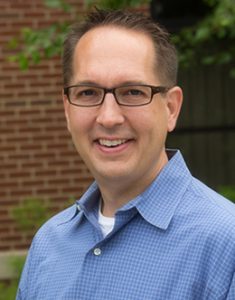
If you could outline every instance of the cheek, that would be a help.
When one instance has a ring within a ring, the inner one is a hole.
[[[134,119],[136,124],[136,128],[138,128],[139,132],[141,131],[146,137],[150,135],[152,137],[154,136],[155,138],[160,136],[163,134],[164,136],[166,131],[167,132],[168,121],[167,120],[167,112],[164,105],[153,105],[148,107],[147,107],[141,111],[137,114],[136,114]]]
[[[85,114],[82,110],[80,111],[72,111],[69,115],[68,125],[69,129],[73,142],[77,149],[78,151],[86,145],[89,138],[89,134],[92,127],[92,120],[90,115],[86,113]]]
[[[71,129],[71,131],[78,132],[86,131],[91,125],[92,123],[92,118],[91,114],[88,113],[83,111],[84,110],[72,110],[70,113],[69,118],[69,122]]]

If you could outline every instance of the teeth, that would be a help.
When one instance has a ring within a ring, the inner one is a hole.
[[[102,145],[108,147],[114,147],[122,144],[126,142],[126,140],[124,139],[112,140],[100,139],[99,142]]]

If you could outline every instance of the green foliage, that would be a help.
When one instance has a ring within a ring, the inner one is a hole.
[[[230,200],[235,203],[235,186],[220,186],[218,190],[219,193],[222,194],[222,195]]]
[[[149,2],[148,0],[109,0],[96,0],[98,1],[90,0],[86,0],[84,1],[87,7],[91,7],[95,5],[100,8],[115,9],[123,9],[129,7],[136,7]]]
[[[51,215],[48,205],[42,199],[32,198],[27,198],[20,204],[16,206],[12,209],[12,217],[19,227],[24,234],[30,233],[37,230]],[[13,256],[15,257],[10,257],[8,261],[9,267],[14,273],[14,278],[7,282],[0,282],[0,300],[13,300],[15,299],[20,277],[25,261],[25,257],[19,256]],[[72,204],[75,200],[73,196],[65,203],[65,207]]]
[[[15,299],[18,285],[18,281],[16,280],[12,280],[11,282],[7,284],[8,283],[0,282],[0,300],[13,300]]]
[[[15,38],[9,42],[9,47],[14,50],[18,48],[22,39],[24,45],[23,50],[18,52],[10,57],[10,61],[14,61],[18,62],[21,69],[24,70],[28,68],[30,63],[36,64],[40,62],[42,58],[49,58],[56,55],[60,54],[64,37],[67,31],[68,25],[66,22],[59,24],[54,24],[49,27],[42,30],[35,31],[30,28],[23,28],[21,31],[21,36],[19,39]]]
[[[184,66],[195,66],[199,64],[203,65],[216,64],[218,65],[227,64],[233,65],[235,61],[235,0],[225,0],[221,1],[215,0],[203,0],[211,6],[212,12],[196,25],[192,27],[183,29],[179,34],[174,36],[173,39],[179,51],[180,63]],[[234,76],[235,70],[231,68],[231,75]]]
[[[17,54],[9,56],[9,61],[18,63],[21,70],[26,70],[32,64],[38,64],[44,58],[49,58],[61,54],[62,46],[64,39],[68,29],[68,22],[60,22],[58,19],[58,23],[53,24],[45,29],[39,30],[34,30],[30,28],[22,28],[20,37],[15,37],[9,41],[8,45],[10,49],[15,50]],[[85,0],[85,4],[86,8],[96,5],[97,7],[114,9],[128,7],[133,7],[148,2],[148,0],[122,0],[118,1],[114,0],[98,0],[100,1]],[[45,5],[52,9],[58,9],[63,10],[67,12],[71,10],[71,6],[67,4],[62,0],[44,0]],[[23,43],[23,49],[21,46]]]
[[[32,198],[27,198],[21,203],[13,208],[11,212],[14,220],[24,234],[32,233],[32,230],[35,231],[51,216],[48,206],[42,199]],[[20,277],[25,261],[25,257],[19,256],[11,256],[7,262],[15,277],[8,282],[0,282],[0,300],[13,300],[15,299]]]
[[[59,22],[54,24],[44,29],[40,30],[34,30],[30,28],[26,27],[21,29],[21,35],[19,38],[15,37],[9,41],[8,47],[13,50],[18,50],[16,54],[9,57],[9,60],[13,62],[17,62],[22,70],[27,70],[30,64],[37,64],[44,58],[49,58],[53,56],[57,55],[61,53],[62,44],[69,25],[67,22],[61,22],[57,21]],[[51,9],[57,9],[68,12],[73,8],[63,0],[43,0],[46,6]],[[19,48],[22,43],[23,40],[23,49],[19,51]]]
[[[38,229],[50,216],[49,210],[47,205],[42,200],[34,198],[27,198],[24,202],[13,208],[12,213],[12,215],[22,232],[26,233],[34,231]]]
[[[62,0],[43,0],[44,4],[48,7],[50,8],[61,9],[65,11],[69,11],[71,10],[71,6],[64,1]]]
[[[235,61],[235,0],[203,0],[212,8],[212,12],[202,20],[192,27],[183,29],[179,34],[175,34],[172,38],[178,48],[180,64],[185,67],[192,67],[200,65],[207,65],[216,64],[220,65],[225,64],[234,65]],[[22,29],[22,35],[19,39],[15,38],[10,41],[9,46],[13,49],[18,50],[17,54],[10,57],[10,60],[18,62],[21,69],[27,69],[30,64],[39,63],[43,57],[48,58],[61,53],[62,45],[68,27],[68,23],[61,23],[58,19],[58,23],[52,25],[45,29],[36,31],[28,28]],[[120,9],[130,7],[134,7],[151,2],[148,0],[84,0],[86,8],[94,6],[102,8]],[[61,9],[67,11],[71,10],[71,6],[67,5],[65,0],[44,0],[45,4],[52,9]],[[230,73],[235,78],[235,68],[232,68]],[[18,49],[23,40],[23,49]]]
[[[9,262],[12,267],[17,280],[20,278],[20,275],[23,269],[23,268],[25,261],[25,257],[21,256],[14,256],[9,259]]]
[[[15,277],[9,282],[0,282],[0,300],[14,300],[16,296],[18,286],[21,272],[22,272],[25,261],[25,257],[14,256],[16,257],[11,257],[9,261],[9,266],[13,269]]]

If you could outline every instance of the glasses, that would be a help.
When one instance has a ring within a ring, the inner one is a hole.
[[[81,107],[92,107],[101,105],[103,102],[107,93],[113,94],[117,103],[122,106],[141,106],[149,104],[152,100],[154,95],[160,93],[166,93],[170,88],[162,86],[140,85],[127,85],[109,89],[100,87],[85,85],[73,85],[68,87],[64,88],[64,93],[67,97],[68,101],[73,105]]]

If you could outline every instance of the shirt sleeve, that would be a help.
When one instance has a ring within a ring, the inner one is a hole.
[[[16,296],[16,300],[23,300],[23,297],[22,297],[20,288],[18,288],[17,295]]]
[[[31,258],[34,246],[33,243],[32,243],[27,256],[23,270],[21,275],[19,284],[16,297],[16,300],[26,300],[27,298],[26,293],[28,286],[28,278],[30,270],[31,260]]]
[[[26,264],[25,264],[23,272],[22,272],[18,288],[16,298],[16,300],[24,300],[25,298],[25,296],[23,296],[23,292],[25,288],[27,278],[26,273],[27,273],[27,269]]]
[[[234,300],[235,298],[235,274],[234,272],[233,276],[229,289],[226,299],[227,300]]]

